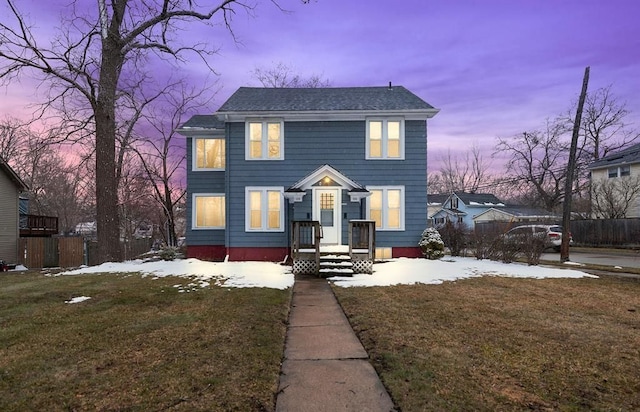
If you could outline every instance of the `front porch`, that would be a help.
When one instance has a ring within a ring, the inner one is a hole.
[[[375,222],[368,220],[350,220],[348,230],[348,245],[328,245],[322,244],[323,234],[323,229],[319,221],[292,221],[292,242],[291,253],[293,261],[293,274],[310,274],[320,276],[340,276],[351,275],[355,273],[373,273],[373,266],[375,255]]]

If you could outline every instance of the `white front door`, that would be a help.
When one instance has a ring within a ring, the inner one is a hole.
[[[341,221],[340,217],[341,211],[341,190],[337,188],[326,189],[315,189],[313,192],[314,201],[313,202],[313,220],[319,221],[322,227],[323,238],[321,240],[321,244],[326,245],[341,245]]]

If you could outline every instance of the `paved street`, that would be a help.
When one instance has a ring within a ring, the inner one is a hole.
[[[591,249],[581,249],[575,250],[571,249],[569,256],[570,261],[580,263],[601,265],[604,266],[619,266],[623,268],[640,268],[640,252],[632,251],[618,251]],[[544,253],[541,257],[542,260],[559,261],[560,257],[560,253],[551,252],[553,253]]]

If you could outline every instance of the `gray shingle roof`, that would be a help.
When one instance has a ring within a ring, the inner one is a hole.
[[[197,128],[200,129],[225,129],[225,122],[218,119],[217,115],[193,115],[188,121],[181,125],[179,129]]]
[[[241,87],[219,108],[218,113],[233,112],[245,112],[276,111],[289,112],[322,111],[393,111],[397,110],[408,111],[435,111],[434,107],[400,85],[390,87],[357,87],[335,88],[261,88]]]
[[[559,217],[555,214],[540,208],[531,207],[527,206],[515,205],[508,205],[505,207],[500,209],[500,210],[518,217],[532,216],[533,217]]]
[[[30,190],[28,186],[6,162],[1,156],[0,159],[0,171],[4,172],[7,176],[15,185],[20,191],[25,191]]]
[[[636,144],[628,148],[608,155],[594,162],[589,165],[589,169],[597,169],[607,167],[615,166],[623,164],[627,164],[640,163],[640,144]]]
[[[472,203],[476,203],[485,206],[503,204],[496,196],[492,194],[480,193],[474,193],[454,192],[455,195],[467,205],[469,205]]]
[[[448,194],[427,194],[427,203],[430,204],[442,204],[448,199],[450,195]]]

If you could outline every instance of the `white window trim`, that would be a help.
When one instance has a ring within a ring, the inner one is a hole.
[[[245,188],[245,232],[284,232],[285,223],[284,220],[284,210],[285,206],[284,197],[284,187],[270,186],[249,186]],[[278,191],[280,194],[280,228],[271,229],[267,227],[268,217],[268,202],[266,194],[269,191]],[[250,193],[254,191],[259,191],[263,193],[261,207],[262,219],[261,217],[262,227],[257,229],[251,228]]]
[[[191,230],[225,230],[226,226],[226,213],[227,215],[226,206],[226,197],[225,193],[192,193],[192,202],[191,206],[192,212],[192,219]],[[196,199],[199,197],[219,197],[223,198],[225,207],[225,221],[222,226],[205,226],[201,227],[197,226],[197,222],[196,205],[197,207]]]
[[[366,119],[366,134],[365,143],[366,147],[365,149],[366,153],[365,158],[367,160],[405,160],[405,122],[404,118],[392,117],[373,117]],[[382,140],[381,142],[382,146],[382,157],[372,157],[370,154],[370,121],[383,121],[382,134]],[[388,157],[388,130],[387,123],[390,121],[400,121],[400,138],[399,145],[400,157]]]
[[[245,122],[245,160],[250,161],[275,161],[284,160],[284,121],[278,118],[258,119],[247,119]],[[280,157],[276,158],[268,158],[268,143],[267,124],[270,123],[280,123]],[[262,154],[260,158],[250,158],[250,123],[262,123]]]
[[[608,178],[619,178],[631,176],[631,169],[630,165],[624,165],[620,166],[617,166],[611,167],[607,169],[607,174]],[[623,175],[623,169],[624,169],[628,170],[628,174]],[[615,176],[612,176],[610,172],[614,170],[615,168]]]
[[[383,201],[387,200],[386,192],[389,190],[400,190],[400,228],[391,228],[387,227],[388,217],[388,209],[386,204],[383,204],[382,217],[382,227],[376,227],[376,231],[405,231],[405,214],[406,210],[405,205],[405,186],[367,186],[366,189],[370,191],[373,190],[383,190]],[[367,206],[366,211],[367,215],[367,219],[371,219],[370,212],[370,203],[371,195],[367,199]]]
[[[224,138],[202,137],[194,137],[192,140],[192,171],[225,171],[225,168],[199,168],[197,166],[197,146],[196,141],[201,139],[204,140],[222,140],[225,145]],[[225,150],[225,167],[227,162],[226,155],[226,147]]]

